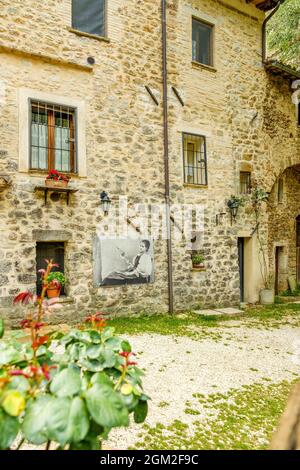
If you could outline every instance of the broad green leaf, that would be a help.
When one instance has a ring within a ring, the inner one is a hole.
[[[19,429],[19,422],[17,418],[8,415],[0,408],[0,449],[2,450],[9,449],[13,443],[18,433]]]
[[[75,450],[83,451],[88,450],[93,451],[97,451],[101,450],[101,443],[98,437],[92,434],[86,437],[86,439],[80,442],[75,443],[71,443],[70,448],[70,450],[77,451]]]
[[[111,327],[106,327],[102,332],[101,337],[103,342],[107,341],[110,338],[114,336],[115,328]]]
[[[68,429],[69,441],[74,442],[78,442],[83,440],[86,436],[89,430],[89,418],[88,414],[84,400],[76,396],[72,401],[71,405],[69,418]]]
[[[148,410],[148,403],[145,401],[141,401],[141,399],[136,407],[135,406],[134,413],[134,421],[139,424],[144,422],[147,416]]]
[[[50,388],[51,392],[59,397],[66,397],[75,395],[81,390],[81,384],[80,371],[81,370],[69,367],[64,369],[57,374],[56,374],[51,383]]]
[[[118,337],[115,336],[110,338],[106,341],[106,345],[113,349],[115,351],[119,351],[121,349],[122,339]]]
[[[16,377],[12,377],[11,381],[8,384],[6,388],[9,390],[17,390],[20,392],[26,392],[30,389],[30,385],[28,379],[23,376],[14,376]]]
[[[38,396],[36,400],[30,402],[27,406],[25,412],[25,416],[22,428],[25,438],[31,443],[36,445],[40,445],[48,441],[47,424],[48,412],[49,406],[54,399],[54,398],[49,395],[42,395]]]
[[[69,414],[70,416],[71,399],[65,397],[63,398],[54,398],[49,405],[47,411],[46,426],[49,439],[57,442],[63,446],[68,442],[68,438],[69,436],[68,432]]]
[[[89,346],[86,351],[87,356],[91,359],[98,359],[100,355],[102,348],[103,347],[99,344],[93,344]]]
[[[26,402],[24,396],[17,390],[7,390],[9,391],[5,392],[4,397],[2,400],[2,406],[5,411],[8,415],[16,417],[20,415],[25,408]]]
[[[130,352],[132,351],[130,343],[128,341],[124,340],[123,342],[122,340],[121,346],[123,351],[126,352]]]
[[[89,332],[91,341],[95,344],[100,344],[101,342],[101,335],[98,331],[92,330],[87,331]]]
[[[91,383],[93,384],[97,383],[101,385],[107,385],[113,388],[114,386],[113,382],[112,382],[105,372],[98,372],[93,375],[91,379]]]
[[[105,368],[104,364],[97,360],[87,359],[83,360],[82,360],[81,364],[87,371],[94,372],[101,372]]]
[[[122,399],[117,392],[112,391],[111,387],[96,383],[87,391],[86,395],[87,405],[92,418],[99,424],[104,427],[113,428],[111,427],[128,426],[129,422],[128,417],[128,411],[123,402]]]
[[[115,352],[111,349],[107,347],[104,347],[101,354],[102,359],[104,360],[104,364],[105,368],[111,368],[115,366],[117,357],[116,356]]]
[[[14,364],[22,360],[23,360],[23,355],[13,346],[4,342],[0,344],[0,366],[3,365],[10,364]]]
[[[0,339],[3,337],[4,333],[4,320],[2,319],[0,319]]]
[[[84,439],[89,430],[89,419],[86,407],[84,402],[80,397],[76,397],[72,400],[65,398],[57,398],[53,400],[48,409],[47,429],[48,431],[49,439],[58,442],[62,447],[67,443],[74,442],[78,442]]]
[[[122,395],[122,398],[124,403],[130,412],[132,412],[138,404],[139,402],[139,398],[132,394],[128,395]]]

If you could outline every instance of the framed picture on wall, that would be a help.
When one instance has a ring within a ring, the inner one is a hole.
[[[105,286],[140,284],[154,283],[154,266],[153,241],[148,238],[102,238],[96,237],[94,240],[94,287]]]

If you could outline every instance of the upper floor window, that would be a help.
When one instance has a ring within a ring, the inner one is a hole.
[[[205,137],[192,134],[183,133],[183,145],[184,173],[184,182],[188,184],[199,185],[207,185],[207,169],[206,148],[206,144]]]
[[[106,0],[72,0],[72,27],[77,30],[94,35],[101,36],[105,36],[105,8]]]
[[[37,101],[31,101],[31,139],[30,168],[38,170],[50,170],[54,169],[63,172],[76,172],[76,139],[75,116],[75,109],[63,106],[52,105]]]
[[[197,62],[209,66],[213,66],[213,25],[193,18],[192,23],[192,59]]]
[[[242,171],[241,173],[240,171],[240,193],[243,194],[249,194],[251,191],[251,172]]]

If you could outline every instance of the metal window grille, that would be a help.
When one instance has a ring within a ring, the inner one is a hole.
[[[194,18],[193,17],[192,24],[192,59],[197,62],[204,64],[204,65],[213,66],[213,25],[207,23]]]
[[[183,133],[183,149],[184,171],[184,182],[188,184],[199,185],[207,185],[207,167],[206,148],[206,144],[205,137],[197,135]]]
[[[251,173],[249,172],[240,172],[240,193],[243,194],[249,194],[251,191]]]
[[[76,132],[76,114],[73,108],[44,103],[37,101],[31,101],[31,142],[30,163],[31,169],[44,170],[49,170],[54,169],[63,172],[76,172],[76,155],[77,151]]]

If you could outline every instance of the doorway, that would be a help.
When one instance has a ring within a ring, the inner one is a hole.
[[[244,238],[238,238],[238,256],[239,266],[240,286],[240,301],[244,303],[245,293],[245,265],[244,267],[245,262],[245,258],[244,249],[245,245]]]
[[[276,246],[275,249],[275,287],[274,285],[275,291],[275,295],[278,295],[281,289],[280,288],[282,273],[281,271],[282,265],[283,247],[279,246]]]
[[[300,214],[296,219],[296,272],[297,282],[299,285],[300,281]]]

